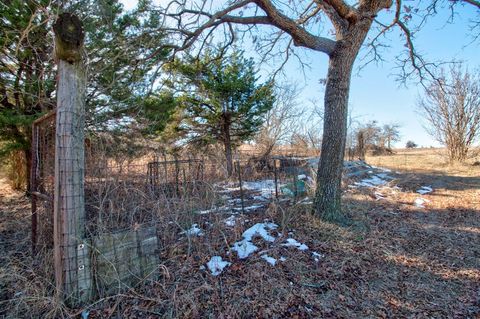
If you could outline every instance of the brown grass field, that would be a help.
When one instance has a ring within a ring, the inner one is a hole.
[[[0,179],[0,318],[80,317],[81,312],[88,309],[90,318],[480,318],[480,166],[471,165],[475,159],[466,164],[453,166],[447,165],[440,149],[419,150],[397,150],[394,155],[367,158],[368,164],[391,169],[394,179],[387,186],[374,189],[347,187],[354,181],[345,181],[344,208],[352,221],[351,226],[343,227],[322,222],[310,214],[310,206],[301,204],[285,207],[273,203],[267,208],[249,214],[245,225],[238,225],[230,232],[219,222],[209,235],[189,239],[179,238],[165,244],[160,253],[159,280],[99,301],[83,309],[69,309],[57,303],[49,294],[54,286],[36,267],[29,252],[29,199],[7,188],[5,178]],[[257,254],[245,260],[238,260],[235,255],[223,253],[240,237],[246,226],[265,219],[272,220],[281,226],[278,230],[278,238],[283,239],[293,233],[295,238],[323,256],[318,263],[307,253],[278,246],[267,246],[260,241],[254,243],[276,258],[285,257],[286,261],[271,267]],[[200,268],[215,254],[220,254],[233,264],[216,278]],[[433,192],[423,195],[415,193],[420,186],[432,186]],[[201,214],[196,222],[203,227],[211,216]],[[416,207],[413,202],[420,196],[426,200],[424,208]],[[172,229],[172,234],[178,234],[178,229]],[[375,191],[383,197],[379,201]]]

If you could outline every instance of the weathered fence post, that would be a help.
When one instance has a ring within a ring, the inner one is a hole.
[[[178,156],[176,155],[174,155],[175,174],[175,188],[176,196],[178,197],[180,196],[179,183],[179,173],[180,175],[179,163]]]
[[[34,123],[32,126],[32,155],[33,153],[32,160],[30,170],[30,192],[33,192],[37,190],[37,175],[36,170],[37,164],[37,156],[34,150],[38,148],[38,128]],[[32,254],[36,254],[37,236],[37,227],[38,223],[37,206],[37,197],[32,194],[31,197],[31,232],[32,250]]]
[[[273,161],[274,170],[274,174],[275,190],[275,197],[278,201],[278,176],[277,165],[277,161],[275,158]]]
[[[54,255],[57,296],[71,305],[78,305],[87,301],[91,296],[91,277],[88,248],[85,239],[84,171],[85,162],[84,157],[84,120],[85,113],[84,106],[86,79],[85,68],[82,57],[84,34],[82,23],[74,14],[64,13],[59,16],[53,27],[55,34],[55,53],[58,65],[56,128],[55,163],[54,215]]]
[[[244,214],[245,213],[244,200],[243,185],[241,172],[241,168],[240,161],[236,160],[238,161],[236,162],[238,175],[239,185],[241,198],[241,202],[242,214]]]
[[[295,166],[293,168],[293,179],[294,197],[294,203],[296,203],[298,194],[298,184],[297,186],[298,180],[297,182],[298,177],[297,175],[298,173],[296,163]]]

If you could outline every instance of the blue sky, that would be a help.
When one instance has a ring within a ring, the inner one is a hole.
[[[416,102],[422,91],[422,87],[416,83],[411,83],[406,87],[395,81],[396,67],[394,59],[403,49],[403,43],[399,38],[399,34],[395,32],[388,37],[391,47],[384,52],[383,56],[385,62],[378,64],[370,64],[357,73],[357,68],[362,64],[357,58],[356,69],[352,79],[350,97],[350,106],[353,110],[352,115],[359,121],[365,122],[376,119],[381,125],[394,122],[401,125],[401,140],[396,146],[402,148],[407,140],[412,140],[423,146],[440,146],[426,132],[422,125],[422,120],[416,109]],[[448,17],[448,10],[443,10],[428,23],[416,36],[415,42],[417,50],[430,60],[458,60],[463,61],[469,70],[480,69],[480,39],[473,43],[469,30],[469,21],[479,15],[472,6],[465,6],[459,10],[453,24],[447,23]],[[310,66],[304,74],[300,69],[299,64],[292,60],[286,66],[285,72],[287,81],[297,83],[304,88],[301,96],[302,104],[311,107],[311,99],[323,101],[323,88],[318,81],[326,77],[328,62],[326,55],[321,53],[303,49]],[[135,6],[136,0],[121,0],[127,10]]]

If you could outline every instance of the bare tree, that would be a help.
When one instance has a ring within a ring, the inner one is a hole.
[[[296,85],[292,84],[284,84],[275,88],[275,94],[276,100],[272,109],[267,112],[264,116],[265,120],[255,140],[261,151],[260,157],[264,159],[270,156],[271,152],[279,143],[286,142],[292,133],[296,131],[298,127],[298,123],[296,120],[300,115],[298,108],[298,96],[300,91]]]
[[[384,147],[391,150],[391,146],[392,142],[396,142],[400,140],[400,124],[396,123],[391,123],[389,124],[385,124],[383,127],[382,132],[384,143]]]
[[[450,69],[449,75],[443,75],[441,80],[437,82],[433,82],[424,92],[424,97],[420,98],[418,104],[420,110],[423,114],[429,125],[426,130],[435,138],[447,148],[449,159],[452,162],[456,161],[463,162],[466,158],[469,150],[480,133],[480,78],[479,73],[471,74],[468,70],[463,72],[461,66],[455,66]]]
[[[411,62],[413,72],[423,77],[425,70],[430,74],[427,63],[416,53],[413,43],[413,31],[406,26],[411,16],[403,14],[404,9],[412,10],[411,6],[404,6],[401,0],[396,0],[393,20],[387,23],[381,22],[376,17],[381,11],[389,9],[393,4],[393,0],[362,0],[355,2],[340,0],[282,1],[262,0],[237,0],[220,2],[208,0],[177,0],[170,2],[164,13],[167,19],[165,31],[174,33],[170,37],[180,41],[169,46],[176,52],[190,48],[195,43],[200,43],[199,51],[207,43],[208,39],[222,31],[228,46],[238,38],[250,33],[257,50],[263,55],[262,63],[280,54],[284,56],[283,66],[290,57],[298,54],[294,47],[305,48],[326,54],[329,58],[329,65],[324,94],[324,118],[322,148],[317,177],[317,190],[313,207],[315,213],[327,220],[343,222],[345,218],[341,212],[341,181],[346,140],[350,81],[354,62],[373,25],[379,28],[378,36],[368,40],[375,59],[378,55],[379,41],[387,32],[397,26],[402,33],[408,53],[407,60]],[[270,33],[265,32],[264,26],[273,27],[274,31]]]
[[[374,120],[364,124],[359,125],[356,130],[356,143],[355,152],[360,160],[365,160],[366,151],[369,149],[377,149],[380,144],[383,148],[384,141],[381,129],[377,121]]]
[[[323,114],[322,108],[318,107],[322,103],[315,98],[312,98],[308,101],[311,107],[304,107],[300,116],[298,119],[298,128],[294,135],[292,135],[291,143],[298,148],[307,150],[308,154],[314,153],[319,155],[322,143]]]
[[[355,133],[356,143],[354,152],[357,157],[362,160],[365,160],[365,155],[367,150],[372,151],[374,155],[392,153],[391,148],[391,143],[400,140],[399,124],[387,124],[380,126],[377,121],[373,120],[364,124],[359,124],[354,131]]]

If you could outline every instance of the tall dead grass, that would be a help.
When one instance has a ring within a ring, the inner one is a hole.
[[[371,165],[389,168],[393,170],[402,171],[408,171],[414,173],[431,173],[468,176],[478,175],[480,172],[480,166],[473,165],[475,162],[480,161],[479,154],[477,149],[472,150],[471,155],[465,163],[450,163],[445,149],[441,148],[425,148],[421,149],[396,149],[392,155],[377,156],[367,155],[366,160]]]
[[[6,173],[9,183],[13,190],[25,190],[27,185],[27,165],[25,155],[23,151],[13,151],[6,157],[4,169]]]

